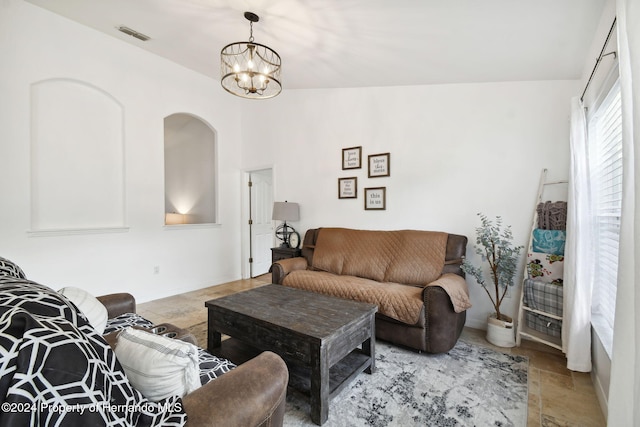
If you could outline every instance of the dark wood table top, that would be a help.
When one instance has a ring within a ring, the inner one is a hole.
[[[216,307],[234,312],[287,329],[292,333],[319,341],[323,341],[336,334],[341,332],[346,325],[364,317],[370,316],[377,311],[377,305],[333,297],[276,284],[271,284],[216,299],[210,300],[205,303],[207,308]]]

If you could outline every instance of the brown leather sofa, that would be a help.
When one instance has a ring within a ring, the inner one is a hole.
[[[261,354],[183,397],[182,401],[187,417],[187,427],[217,426],[242,427],[274,427],[283,425],[288,377],[288,370],[282,359],[274,353],[266,351]],[[109,318],[113,318],[125,313],[136,313],[136,303],[134,297],[126,292],[97,297],[99,301],[107,308]],[[177,328],[178,338],[195,343],[193,336]],[[113,347],[117,333],[113,333],[104,337]]]
[[[339,297],[353,299],[379,305],[376,317],[376,336],[380,339],[430,353],[439,353],[448,351],[456,344],[466,320],[466,308],[470,307],[467,286],[460,266],[466,251],[467,237],[459,235],[426,231],[409,230],[389,231],[358,230],[339,228],[319,228],[306,231],[300,257],[281,260],[272,265],[272,281],[275,283]]]

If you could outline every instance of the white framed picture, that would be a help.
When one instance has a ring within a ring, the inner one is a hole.
[[[342,149],[342,170],[354,169],[358,169],[362,167],[361,161],[362,153],[362,145],[357,147],[353,147],[347,148]]]
[[[368,155],[368,178],[381,177],[386,177],[390,176],[390,153],[381,153],[381,154]]]
[[[357,177],[348,177],[344,178],[338,178],[338,195],[339,199],[346,199],[357,198]]]
[[[386,210],[386,187],[373,187],[371,188],[365,188],[364,191],[365,206],[365,210]]]

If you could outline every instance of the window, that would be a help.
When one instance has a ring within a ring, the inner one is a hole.
[[[592,206],[594,214],[595,264],[592,311],[600,327],[609,328],[608,334],[612,333],[614,321],[617,277],[622,193],[622,126],[620,84],[616,82],[596,109],[588,124],[590,178],[592,195]]]

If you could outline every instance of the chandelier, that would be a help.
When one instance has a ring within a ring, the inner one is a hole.
[[[264,45],[254,42],[253,31],[253,23],[259,21],[259,17],[251,12],[245,12],[244,16],[250,23],[250,36],[248,42],[238,42],[229,44],[221,50],[221,83],[224,89],[230,93],[244,98],[257,99],[265,99],[275,97],[281,92],[282,88],[280,80],[281,64],[280,56],[272,49]]]

